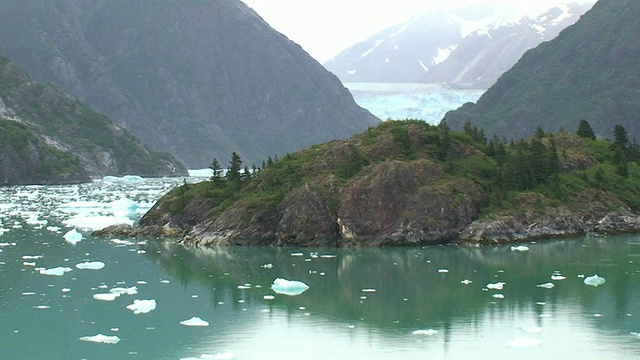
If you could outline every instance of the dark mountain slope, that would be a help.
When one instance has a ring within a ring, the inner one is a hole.
[[[152,148],[173,152],[190,167],[206,167],[214,157],[227,158],[231,150],[240,153],[247,162],[260,161],[269,155],[286,153],[319,142],[348,136],[380,121],[356,105],[350,94],[339,81],[298,46],[268,26],[257,14],[238,0],[137,1],[103,0],[81,2],[72,0],[42,1],[6,0],[0,6],[4,21],[0,25],[0,51],[9,55],[36,77],[57,83],[128,129]]]
[[[638,117],[640,106],[640,29],[638,21],[640,17],[640,2],[625,0],[601,0],[574,25],[566,29],[555,39],[527,52],[515,66],[504,74],[475,104],[466,104],[458,110],[447,113],[444,119],[454,128],[461,128],[467,120],[488,132],[517,138],[532,135],[538,126],[551,132],[560,128],[575,129],[579,121],[584,119],[590,122],[598,136],[610,137],[612,124],[622,124],[633,138],[640,136]]]
[[[148,176],[186,175],[186,170],[172,155],[150,152],[135,138],[124,129],[116,125],[103,115],[96,112],[51,84],[45,85],[33,80],[6,58],[0,58],[0,125],[2,132],[0,139],[0,184],[43,183],[75,182],[88,180],[90,176],[119,175],[133,174]]]

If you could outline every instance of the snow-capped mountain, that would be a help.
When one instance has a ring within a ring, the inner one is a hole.
[[[367,82],[442,83],[488,89],[502,73],[510,68],[527,50],[556,37],[562,29],[576,22],[593,4],[570,3],[554,7],[541,14],[515,17],[509,13],[496,14],[495,9],[485,6],[470,7],[454,10],[429,12],[415,17],[404,23],[393,26],[346,50],[323,64],[345,83],[356,82]]]

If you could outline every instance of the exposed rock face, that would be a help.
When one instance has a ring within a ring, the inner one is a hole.
[[[187,174],[187,170],[172,155],[149,152],[141,143],[122,128],[116,125],[103,115],[96,112],[50,83],[46,85],[33,80],[8,59],[0,58],[0,156],[0,184],[47,184],[89,181],[90,177],[99,177],[107,175],[175,176]]]
[[[339,181],[332,177],[292,190],[275,209],[241,202],[211,220],[202,222],[202,218],[186,215],[168,217],[166,210],[162,205],[157,205],[141,219],[139,233],[166,235],[167,228],[184,229],[185,237],[183,241],[200,245],[243,245],[354,246],[404,245],[449,242],[477,216],[480,204],[486,195],[480,187],[471,182],[459,181],[441,182],[442,169],[425,159],[413,162],[391,161],[374,165],[369,175],[348,184],[341,189],[335,185]],[[198,204],[190,207],[189,213],[198,213]]]
[[[258,163],[275,154],[283,155],[317,143],[349,136],[380,121],[358,105],[337,78],[327,71],[301,48],[268,26],[254,11],[238,0],[188,0],[84,1],[68,0],[45,2],[30,0],[6,0],[0,7],[4,20],[0,25],[0,49],[37,78],[59,84],[68,92],[85,101],[139,138],[152,149],[170,152],[191,168],[206,168],[215,157],[224,162],[233,151],[239,153],[246,164]]]

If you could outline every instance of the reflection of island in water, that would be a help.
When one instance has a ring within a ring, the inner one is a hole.
[[[308,311],[345,323],[361,322],[391,331],[405,331],[425,325],[447,329],[457,323],[478,324],[490,317],[512,313],[529,314],[533,323],[540,323],[544,318],[569,309],[577,313],[602,315],[597,324],[617,331],[630,332],[640,330],[640,322],[630,315],[637,311],[640,300],[638,272],[640,265],[632,261],[640,254],[640,239],[636,237],[608,237],[544,242],[528,245],[529,251],[512,251],[509,246],[481,247],[438,246],[419,248],[332,249],[231,247],[217,248],[190,248],[167,243],[149,242],[145,247],[148,256],[171,275],[185,283],[196,281],[215,290],[214,297],[231,296],[234,300],[243,299],[248,303],[265,303],[263,295],[275,295],[270,286],[275,278],[301,280],[311,288],[297,297],[278,295],[266,305],[298,312],[302,303]],[[585,285],[581,276],[597,274],[606,279],[606,284],[597,288]],[[487,283],[505,282],[503,290],[488,290]],[[536,285],[553,282],[554,289],[541,288]],[[554,273],[564,275],[565,280],[550,280]],[[462,284],[465,279],[472,283]]]

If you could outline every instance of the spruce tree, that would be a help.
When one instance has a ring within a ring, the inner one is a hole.
[[[595,133],[594,132],[590,124],[585,120],[581,120],[578,125],[578,128],[576,134],[577,135],[584,138],[590,138],[594,140],[596,139]]]

